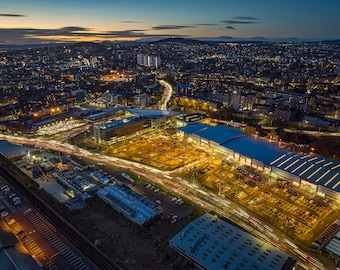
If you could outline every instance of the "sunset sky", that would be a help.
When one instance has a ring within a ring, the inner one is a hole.
[[[174,0],[170,1],[132,0],[98,0],[94,1],[60,0],[56,1],[42,0],[0,0],[0,44],[25,44],[76,41],[126,40],[145,39],[155,39],[178,36],[194,38],[213,38],[217,39],[262,37],[270,39],[279,38],[324,39],[340,39],[340,0],[209,0]]]

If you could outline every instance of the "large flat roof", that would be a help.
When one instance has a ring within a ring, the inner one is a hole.
[[[317,155],[313,154],[304,155],[300,155],[292,152],[288,152],[280,156],[274,160],[270,163],[272,166],[302,178],[315,184],[323,186],[327,188],[335,191],[340,192],[340,162],[332,159]]]
[[[225,221],[210,214],[206,213],[189,224],[170,240],[170,246],[177,250],[181,254],[190,258],[203,268],[216,270],[221,269],[226,269],[230,270],[237,269],[257,269],[262,270],[291,269],[296,265],[297,261],[287,254],[265,242]]]
[[[218,126],[211,126],[207,124],[193,124],[183,127],[179,128],[179,130],[181,130],[187,133],[189,133],[197,135],[205,139],[213,141],[222,144],[228,141],[239,138],[244,136],[248,136],[249,134],[245,132],[225,126],[222,125]]]
[[[155,203],[144,197],[135,192],[124,185],[113,184],[109,184],[109,185],[97,191],[98,196],[102,198],[104,197],[108,200],[114,205],[122,210],[126,213],[137,223],[141,225],[145,224],[156,216],[162,213],[162,212]]]
[[[194,134],[199,136],[204,139],[213,141],[219,144],[224,147],[232,150],[244,156],[256,159],[257,160],[269,165],[269,163],[275,159],[288,151],[283,149],[279,148],[277,143],[269,141],[265,139],[258,136],[254,136],[240,130],[236,129],[226,126],[221,125],[219,126],[212,126],[205,124],[201,124],[200,123],[186,126],[178,129],[187,133]]]
[[[28,149],[26,146],[19,145],[13,144],[9,142],[6,140],[0,140],[0,153],[6,157],[7,158],[12,158],[18,156],[24,155]]]
[[[271,161],[272,161],[283,154],[289,151],[279,148],[277,143],[268,141],[269,140],[257,136],[249,135],[251,136],[244,137],[224,143],[221,145],[232,150],[244,156],[255,159],[269,165]]]

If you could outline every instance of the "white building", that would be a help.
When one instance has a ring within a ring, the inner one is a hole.
[[[160,66],[160,57],[155,55],[141,54],[137,54],[137,64],[143,66],[157,68]]]

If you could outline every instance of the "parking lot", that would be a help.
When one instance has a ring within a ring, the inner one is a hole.
[[[204,159],[208,156],[208,153],[196,148],[190,144],[183,141],[176,135],[169,136],[161,133],[152,134],[131,140],[126,144],[116,147],[116,146],[109,148],[106,152],[106,154],[150,165],[160,169],[169,170],[175,169],[194,162]]]

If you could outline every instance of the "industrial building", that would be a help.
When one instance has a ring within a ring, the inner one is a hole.
[[[204,144],[213,149],[229,156],[234,160],[260,170],[265,170],[273,175],[290,181],[295,185],[305,190],[321,196],[328,196],[335,199],[340,199],[340,162],[314,154],[298,154],[279,147],[279,143],[273,142],[261,137],[252,135],[243,131],[231,128],[227,126],[212,126],[205,124],[192,124],[178,129],[179,133],[186,136],[200,144]]]
[[[0,140],[0,153],[8,159],[15,159],[20,158],[24,156],[28,153],[28,149],[26,146],[18,145],[13,144],[5,140]]]
[[[93,127],[93,132],[96,142],[102,143],[106,143],[112,139],[110,138],[117,137],[126,136],[151,127],[152,126],[152,122],[150,118],[144,118],[128,117],[121,119],[117,120],[113,120],[102,123],[94,124]]]
[[[161,217],[162,212],[155,203],[144,197],[135,192],[128,187],[124,185],[120,184],[109,184],[109,185],[97,191],[97,195],[105,202],[109,204],[112,208],[121,213],[130,220],[137,224],[141,226],[147,226]]]
[[[114,120],[93,124],[92,128],[94,137],[97,142],[109,145],[122,140],[127,136],[134,134],[141,134],[149,131],[153,128],[161,128],[167,125],[170,125],[176,121],[175,115],[178,115],[178,113],[169,111],[159,110],[140,110],[128,108],[125,108],[126,113],[125,117]]]
[[[213,269],[217,270],[222,269],[234,270],[239,269],[280,270],[288,270],[295,269],[298,262],[287,254],[265,242],[246,232],[228,222],[218,218],[213,215],[206,213],[189,224],[169,241],[169,245],[179,253],[193,262],[197,269]]]

